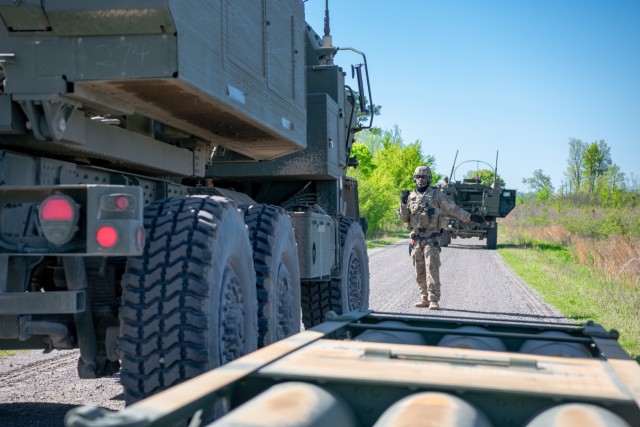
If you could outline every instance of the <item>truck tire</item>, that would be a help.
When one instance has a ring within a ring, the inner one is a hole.
[[[497,248],[498,228],[498,223],[494,223],[496,227],[492,227],[487,230],[487,237],[486,248],[490,250],[494,250]]]
[[[303,284],[302,291],[302,301],[303,323],[306,329],[325,321],[327,312],[332,311],[341,314],[356,310],[363,310],[368,308],[369,298],[369,277],[368,258],[365,237],[361,226],[354,219],[346,217],[339,217],[338,221],[340,240],[340,249],[341,265],[340,278],[331,280],[327,282],[311,282]]]
[[[280,207],[269,205],[252,205],[245,210],[245,222],[249,229],[249,235],[253,251],[253,258],[256,274],[256,282],[258,305],[258,346],[262,347],[299,332],[301,323],[300,282],[300,268],[294,230],[290,219],[286,211]]]
[[[243,217],[232,202],[220,197],[193,196],[171,198],[152,203],[145,211],[145,227],[147,238],[142,256],[129,259],[123,279],[123,290],[120,323],[121,379],[127,405],[226,363],[257,348],[257,318],[255,278],[251,247]]]

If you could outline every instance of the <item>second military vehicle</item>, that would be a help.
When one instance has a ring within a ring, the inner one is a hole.
[[[369,272],[364,232],[358,206],[358,183],[345,174],[355,133],[373,122],[364,95],[371,97],[365,54],[349,47],[333,47],[327,10],[323,37],[306,25],[303,0],[269,0],[20,1],[0,0],[0,349],[80,349],[79,377],[93,378],[112,374],[120,369],[127,403],[136,401],[299,331],[302,322],[308,328],[322,322],[327,311],[345,312],[368,307]],[[346,84],[347,73],[333,61],[338,51],[358,54],[350,73],[359,86],[353,88]]]
[[[496,219],[505,217],[514,209],[516,202],[516,190],[502,188],[497,173],[497,154],[495,168],[485,162],[477,160],[463,161],[456,166],[457,152],[448,183],[440,185],[439,189],[459,206],[469,212],[483,216],[486,220],[484,224],[466,223],[448,216],[444,219],[440,242],[441,246],[448,246],[452,239],[476,237],[482,240],[486,239],[486,249],[496,249],[498,237],[498,224]],[[493,182],[489,185],[482,183],[479,177],[464,178],[460,180],[456,180],[456,172],[460,166],[471,162],[486,164],[493,172]]]

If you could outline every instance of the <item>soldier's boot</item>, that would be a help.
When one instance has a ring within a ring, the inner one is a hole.
[[[428,307],[430,311],[431,310],[438,310],[439,308],[438,302],[432,301],[431,301]]]
[[[427,301],[422,300],[415,304],[415,307],[422,308],[428,308],[429,306],[429,302]]]

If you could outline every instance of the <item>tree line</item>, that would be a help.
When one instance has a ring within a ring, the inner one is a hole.
[[[533,176],[522,180],[532,191],[536,199],[545,200],[554,196],[567,197],[577,200],[582,199],[588,202],[610,207],[633,205],[637,204],[638,186],[629,180],[617,165],[613,162],[608,144],[603,140],[587,143],[577,138],[569,138],[569,153],[567,161],[567,167],[564,174],[565,178],[557,192],[551,182],[551,178],[540,169],[534,171]]]
[[[412,178],[416,165],[428,165],[433,173],[432,186],[443,177],[435,171],[435,157],[423,154],[420,140],[410,144],[404,143],[398,126],[390,130],[375,128],[359,132],[352,147],[351,156],[357,159],[356,167],[350,168],[349,174],[358,180],[361,215],[367,218],[369,232],[375,234],[398,230],[401,226],[396,213],[402,189],[412,189],[414,185]],[[540,200],[555,198],[569,198],[582,204],[592,204],[607,207],[636,206],[639,193],[638,186],[630,182],[611,157],[610,148],[604,140],[587,143],[572,137],[569,141],[569,153],[564,180],[558,192],[554,187],[549,176],[541,169],[534,171],[533,176],[522,180],[531,190],[528,196]],[[483,169],[467,172],[464,178],[479,178],[483,184],[491,185],[496,178],[503,187],[505,182],[500,176],[494,177],[492,170]]]
[[[369,232],[375,234],[391,230],[397,230],[400,224],[397,217],[396,210],[399,204],[399,199],[402,189],[411,189],[415,186],[412,180],[413,173],[417,165],[427,165],[433,170],[435,163],[434,157],[422,153],[420,140],[410,144],[404,144],[398,126],[391,130],[384,130],[376,128],[359,132],[352,147],[351,156],[357,158],[357,166],[350,170],[348,174],[358,180],[359,195],[361,215],[367,218]],[[437,182],[441,177],[434,171],[433,182]]]

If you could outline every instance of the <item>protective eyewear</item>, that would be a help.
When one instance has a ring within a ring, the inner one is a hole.
[[[415,179],[427,179],[427,176],[425,175],[417,175],[416,174]]]

